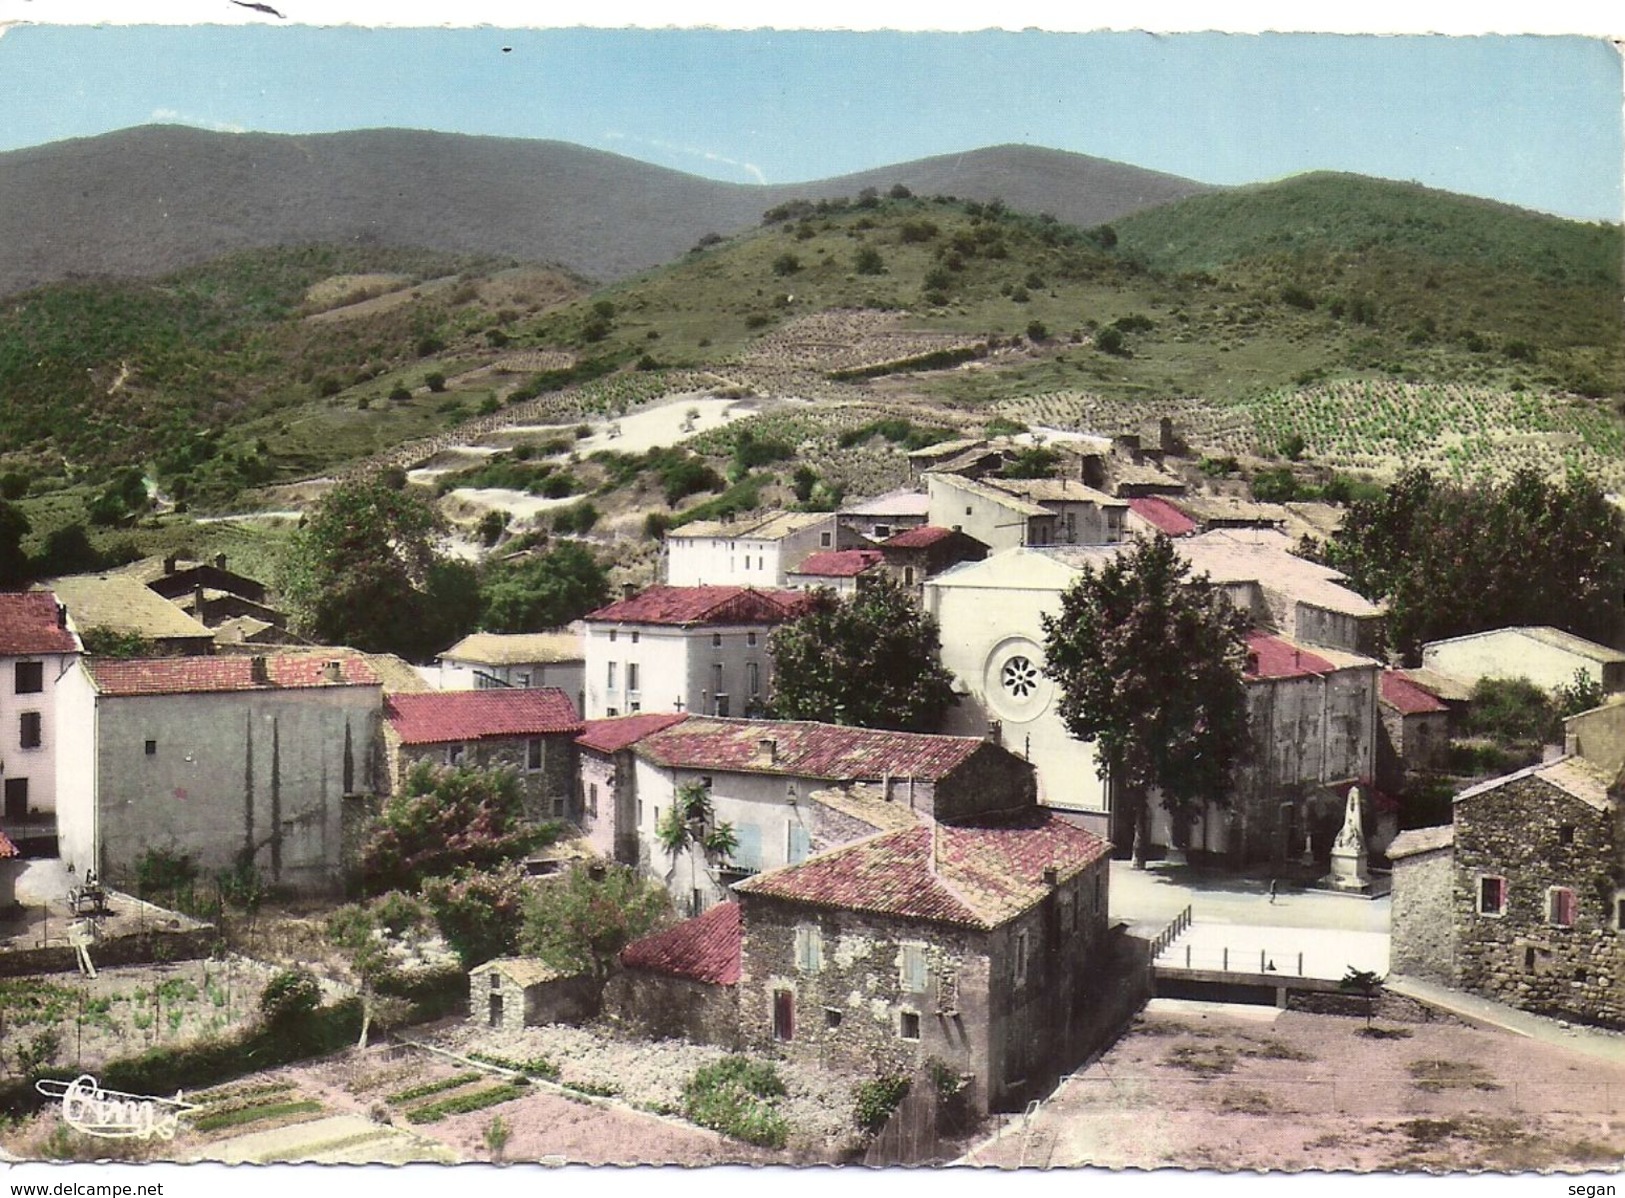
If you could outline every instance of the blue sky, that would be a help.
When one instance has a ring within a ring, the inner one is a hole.
[[[1266,180],[1312,169],[1345,170],[1419,182],[1574,217],[1619,220],[1622,213],[1621,57],[1604,40],[1580,37],[1412,37],[1107,33],[846,33],[817,31],[382,29],[258,25],[13,27],[0,42],[0,150],[161,121],[232,130],[303,132],[394,126],[565,140],[732,182],[793,182],[992,144],[1021,142],[1082,152],[1221,184]]]

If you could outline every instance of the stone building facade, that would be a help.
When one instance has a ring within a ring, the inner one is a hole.
[[[1625,1027],[1625,840],[1621,834],[1621,807],[1608,779],[1580,758],[1567,758],[1475,786],[1457,796],[1454,805],[1452,908],[1457,985],[1524,1009],[1616,1027]]]
[[[469,970],[469,1022],[481,1026],[505,1030],[519,1030],[525,1027],[558,1022],[577,1022],[592,1018],[599,1011],[599,985],[593,977],[576,974],[562,974],[534,957],[497,958]]]
[[[390,695],[385,704],[384,742],[387,759],[386,793],[397,792],[412,769],[424,763],[437,767],[466,767],[484,770],[507,769],[517,775],[524,797],[527,817],[533,820],[577,819],[580,813],[574,805],[576,768],[574,739],[583,726],[569,697],[556,688],[432,692]]]
[[[722,902],[704,913],[630,943],[618,957],[618,969],[609,977],[604,990],[603,1015],[626,1030],[651,1038],[682,1038],[694,1042],[736,1048],[742,1045],[739,1012],[742,929],[739,905]]]
[[[1092,1005],[1104,982],[1109,846],[1097,837],[1047,812],[1035,810],[1014,820],[966,825],[925,824],[870,837],[736,885],[744,925],[740,1014],[745,1041],[782,1050],[787,1056],[863,1072],[911,1076],[935,1060],[973,1078],[972,1103],[981,1110],[1011,1109],[1042,1093],[1090,1048]]]
[[[1376,781],[1379,786],[1393,793],[1400,793],[1413,775],[1442,768],[1448,756],[1451,714],[1448,705],[1399,671],[1389,669],[1382,672],[1379,695],[1380,734],[1377,742]]]
[[[1452,825],[1402,831],[1390,845],[1387,852],[1392,868],[1390,964],[1393,972],[1450,984],[1454,981],[1455,945],[1452,889],[1453,885]]]

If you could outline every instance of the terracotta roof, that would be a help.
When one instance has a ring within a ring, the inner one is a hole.
[[[1471,686],[1461,680],[1431,669],[1418,668],[1398,671],[1407,681],[1440,700],[1448,702],[1465,702],[1471,699]]]
[[[586,620],[599,623],[636,623],[685,627],[694,626],[780,623],[796,617],[810,600],[804,591],[766,590],[737,586],[654,586],[588,614]]]
[[[6,835],[3,829],[0,829],[0,859],[15,858],[21,854],[14,844]]]
[[[923,825],[882,834],[822,853],[800,864],[764,872],[735,885],[740,894],[770,896],[813,905],[988,929],[1001,925],[1042,901],[1051,888],[1042,880],[1045,870],[1055,868],[1059,881],[1066,881],[1108,854],[1110,845],[1099,837],[1048,812],[1037,812],[1018,822],[985,826]]]
[[[154,640],[192,640],[211,642],[214,634],[210,629],[149,588],[134,576],[121,574],[62,576],[47,585],[67,607],[76,627],[82,632],[91,628],[104,627]]]
[[[1249,664],[1246,674],[1247,679],[1276,679],[1306,677],[1333,672],[1337,667],[1326,658],[1302,649],[1291,642],[1270,633],[1254,630],[1246,636],[1249,654],[1258,656],[1256,668]]]
[[[822,789],[811,792],[808,797],[809,801],[822,805],[880,831],[890,831],[913,826],[920,822],[920,817],[904,803],[887,800],[876,790],[862,784],[857,784],[849,787]]]
[[[771,512],[754,519],[731,521],[697,521],[670,529],[665,535],[669,539],[719,538],[724,539],[777,540],[832,519],[828,513]]]
[[[329,686],[379,686],[379,679],[365,659],[355,655],[326,657],[310,654],[227,655],[116,660],[86,657],[83,662],[98,692],[109,697],[313,688]],[[330,681],[323,675],[328,661],[338,661],[341,667],[339,681]],[[255,661],[265,662],[264,679],[255,678]]]
[[[1474,785],[1456,795],[1453,803],[1473,799],[1521,778],[1534,777],[1599,810],[1606,810],[1613,804],[1608,791],[1610,779],[1594,766],[1577,757],[1565,757],[1552,762],[1530,767]]]
[[[641,739],[636,748],[640,755],[668,767],[761,773],[843,781],[877,780],[886,776],[935,780],[946,776],[987,743],[980,738],[899,732],[806,722],[764,721],[697,716]],[[763,755],[761,745],[773,741],[772,760]]]
[[[468,970],[471,977],[496,972],[522,988],[575,975],[562,972],[533,957],[509,957],[493,959]]]
[[[79,652],[79,645],[72,631],[59,624],[58,599],[52,592],[0,592],[0,655],[24,655]]]
[[[788,573],[796,575],[823,577],[854,577],[881,563],[884,555],[878,549],[854,549],[848,550],[816,552]]]
[[[1380,701],[1406,715],[1446,712],[1450,709],[1434,695],[1397,670],[1385,669],[1381,676]]]
[[[1195,533],[1199,527],[1196,521],[1167,500],[1159,497],[1142,497],[1129,500],[1129,508],[1137,516],[1170,537],[1181,537]]]
[[[571,700],[558,688],[514,688],[391,695],[386,701],[385,716],[403,744],[427,744],[560,733],[577,734],[584,727]]]
[[[439,655],[444,659],[468,661],[490,665],[566,662],[584,660],[585,654],[581,635],[570,632],[555,632],[524,634],[499,634],[482,632],[469,635]]]
[[[953,529],[930,525],[925,525],[900,532],[881,542],[883,549],[906,549],[925,548],[935,545],[953,537],[955,533]]]
[[[578,746],[603,753],[615,753],[631,746],[646,736],[670,727],[691,717],[687,713],[644,713],[635,715],[586,721],[584,731],[575,739]]]
[[[1393,861],[1453,846],[1453,825],[1440,826],[1409,830],[1399,833],[1389,845],[1385,855]]]
[[[742,972],[742,932],[739,903],[723,901],[700,915],[635,941],[621,951],[620,960],[624,967],[688,979],[708,984],[729,986],[739,983]]]

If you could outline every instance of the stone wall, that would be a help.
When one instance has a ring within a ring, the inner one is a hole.
[[[1457,985],[1521,1008],[1625,1028],[1625,935],[1614,927],[1618,895],[1625,884],[1617,810],[1597,808],[1536,775],[1524,774],[1457,802],[1455,808],[1455,859],[1452,904],[1456,941]],[[1504,915],[1482,914],[1477,909],[1480,881],[1486,874],[1507,879]],[[1548,890],[1563,886],[1575,892],[1575,919],[1572,927],[1559,927],[1548,919]]]
[[[516,773],[524,798],[527,818],[537,822],[554,819],[577,819],[580,813],[575,804],[576,776],[575,748],[572,736],[565,734],[538,737],[490,738],[467,742],[461,765],[481,770],[508,769]],[[393,747],[394,767],[390,772],[393,786],[398,789],[414,766],[423,761],[440,768],[446,764],[446,744],[397,745]],[[541,769],[528,769],[530,739],[540,739],[542,748]]]
[[[737,1049],[743,1045],[740,1021],[739,987],[715,985],[638,970],[624,970],[613,975],[605,985],[602,1007],[604,1017],[632,1034],[654,1039],[673,1038]]]
[[[937,782],[933,799],[933,813],[937,819],[946,822],[1011,811],[1032,806],[1037,800],[1035,775],[1032,765],[1011,752],[991,742],[985,742],[959,767]]]
[[[1452,914],[1453,858],[1448,847],[1400,858],[1392,861],[1391,967],[1394,972],[1448,983],[1453,980],[1455,947]]]
[[[1443,768],[1449,745],[1449,712],[1430,712],[1405,714],[1385,704],[1378,704],[1380,725],[1377,748],[1376,780],[1379,787],[1391,793],[1399,793],[1404,789],[1410,776],[1418,772]]]
[[[498,1027],[504,1030],[518,1030],[524,1027],[560,1022],[575,1023],[591,1019],[599,1011],[600,987],[595,979],[584,976],[563,977],[522,987],[495,969],[469,976],[469,1021],[479,1026]],[[493,1023],[492,996],[500,997],[500,1020]]]

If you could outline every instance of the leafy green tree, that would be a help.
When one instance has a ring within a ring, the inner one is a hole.
[[[365,651],[394,652],[420,660],[444,646],[448,621],[436,615],[436,608],[466,587],[467,577],[459,568],[443,566],[435,548],[444,523],[428,502],[410,489],[392,489],[380,480],[340,484],[324,498],[295,536],[282,564],[282,588],[295,614],[299,631],[322,643],[349,645]]]
[[[314,974],[301,966],[280,970],[267,982],[259,998],[260,1013],[268,1024],[283,1026],[290,1026],[308,1018],[320,1004],[321,994],[320,984]]]
[[[949,672],[940,663],[940,635],[936,619],[916,606],[908,592],[889,576],[880,576],[843,601],[826,589],[813,592],[810,612],[776,630],[769,643],[774,665],[774,689],[770,706],[775,717],[912,731],[935,731],[954,700]]]
[[[520,857],[557,837],[556,825],[528,823],[517,777],[509,770],[437,769],[423,761],[410,771],[401,790],[389,798],[364,839],[357,857],[364,887],[371,894],[391,889],[416,890],[426,878],[448,876],[464,869],[487,869]]]
[[[667,892],[629,867],[618,865],[576,864],[563,879],[549,879],[531,889],[525,900],[523,923],[519,941],[520,952],[539,957],[558,971],[587,973],[600,978],[608,974],[617,953],[629,943],[657,928],[671,916]]]
[[[999,477],[1011,479],[1041,479],[1054,477],[1062,459],[1057,451],[1041,446],[1024,446],[1016,451],[998,472]]]
[[[1605,694],[1601,681],[1583,669],[1578,669],[1569,684],[1560,684],[1554,688],[1553,697],[1559,718],[1565,718],[1595,708],[1603,702]]]
[[[22,541],[30,530],[30,523],[20,508],[13,504],[0,499],[0,586],[11,585],[25,580],[30,574],[29,562],[22,550]]]
[[[1412,665],[1419,661],[1422,643],[1506,626],[1549,625],[1601,643],[1616,643],[1621,633],[1620,596],[1625,593],[1625,514],[1611,504],[1596,483],[1576,473],[1557,484],[1526,468],[1503,484],[1485,481],[1463,486],[1441,481],[1422,469],[1406,472],[1378,499],[1352,502],[1340,530],[1325,544],[1324,561],[1345,573],[1360,594],[1387,602],[1389,643]]]
[[[564,542],[544,553],[488,567],[481,591],[481,625],[488,631],[507,633],[531,632],[562,626],[607,603],[610,588],[606,571],[589,548],[576,542]]]
[[[95,656],[114,658],[138,658],[154,656],[155,651],[154,643],[138,633],[119,630],[103,625],[97,625],[86,629],[81,635],[81,640],[86,653]]]
[[[465,869],[450,877],[429,878],[422,891],[442,935],[456,953],[465,970],[495,958],[514,953],[518,944],[528,879],[518,863],[510,860],[487,870]]]
[[[1366,1030],[1371,1028],[1375,1010],[1376,999],[1382,988],[1383,977],[1373,971],[1358,969],[1352,965],[1347,967],[1345,975],[1339,982],[1339,989],[1360,995],[1364,999],[1366,1023]]]
[[[1088,565],[1063,596],[1059,615],[1044,615],[1046,673],[1059,684],[1061,716],[1072,736],[1095,743],[1101,776],[1113,783],[1116,798],[1133,815],[1135,866],[1143,867],[1147,850],[1150,790],[1157,788],[1178,829],[1203,800],[1225,802],[1233,772],[1250,748],[1244,675],[1248,621],[1204,575],[1193,578],[1167,536],[1140,541],[1102,566]]]
[[[385,995],[382,990],[397,973],[387,938],[388,929],[380,918],[381,901],[370,905],[354,904],[340,908],[329,916],[325,928],[328,942],[340,951],[358,991],[362,1006],[362,1021],[357,1047],[365,1048],[372,1024],[388,1027],[405,1021],[409,1006],[403,1000]]]

